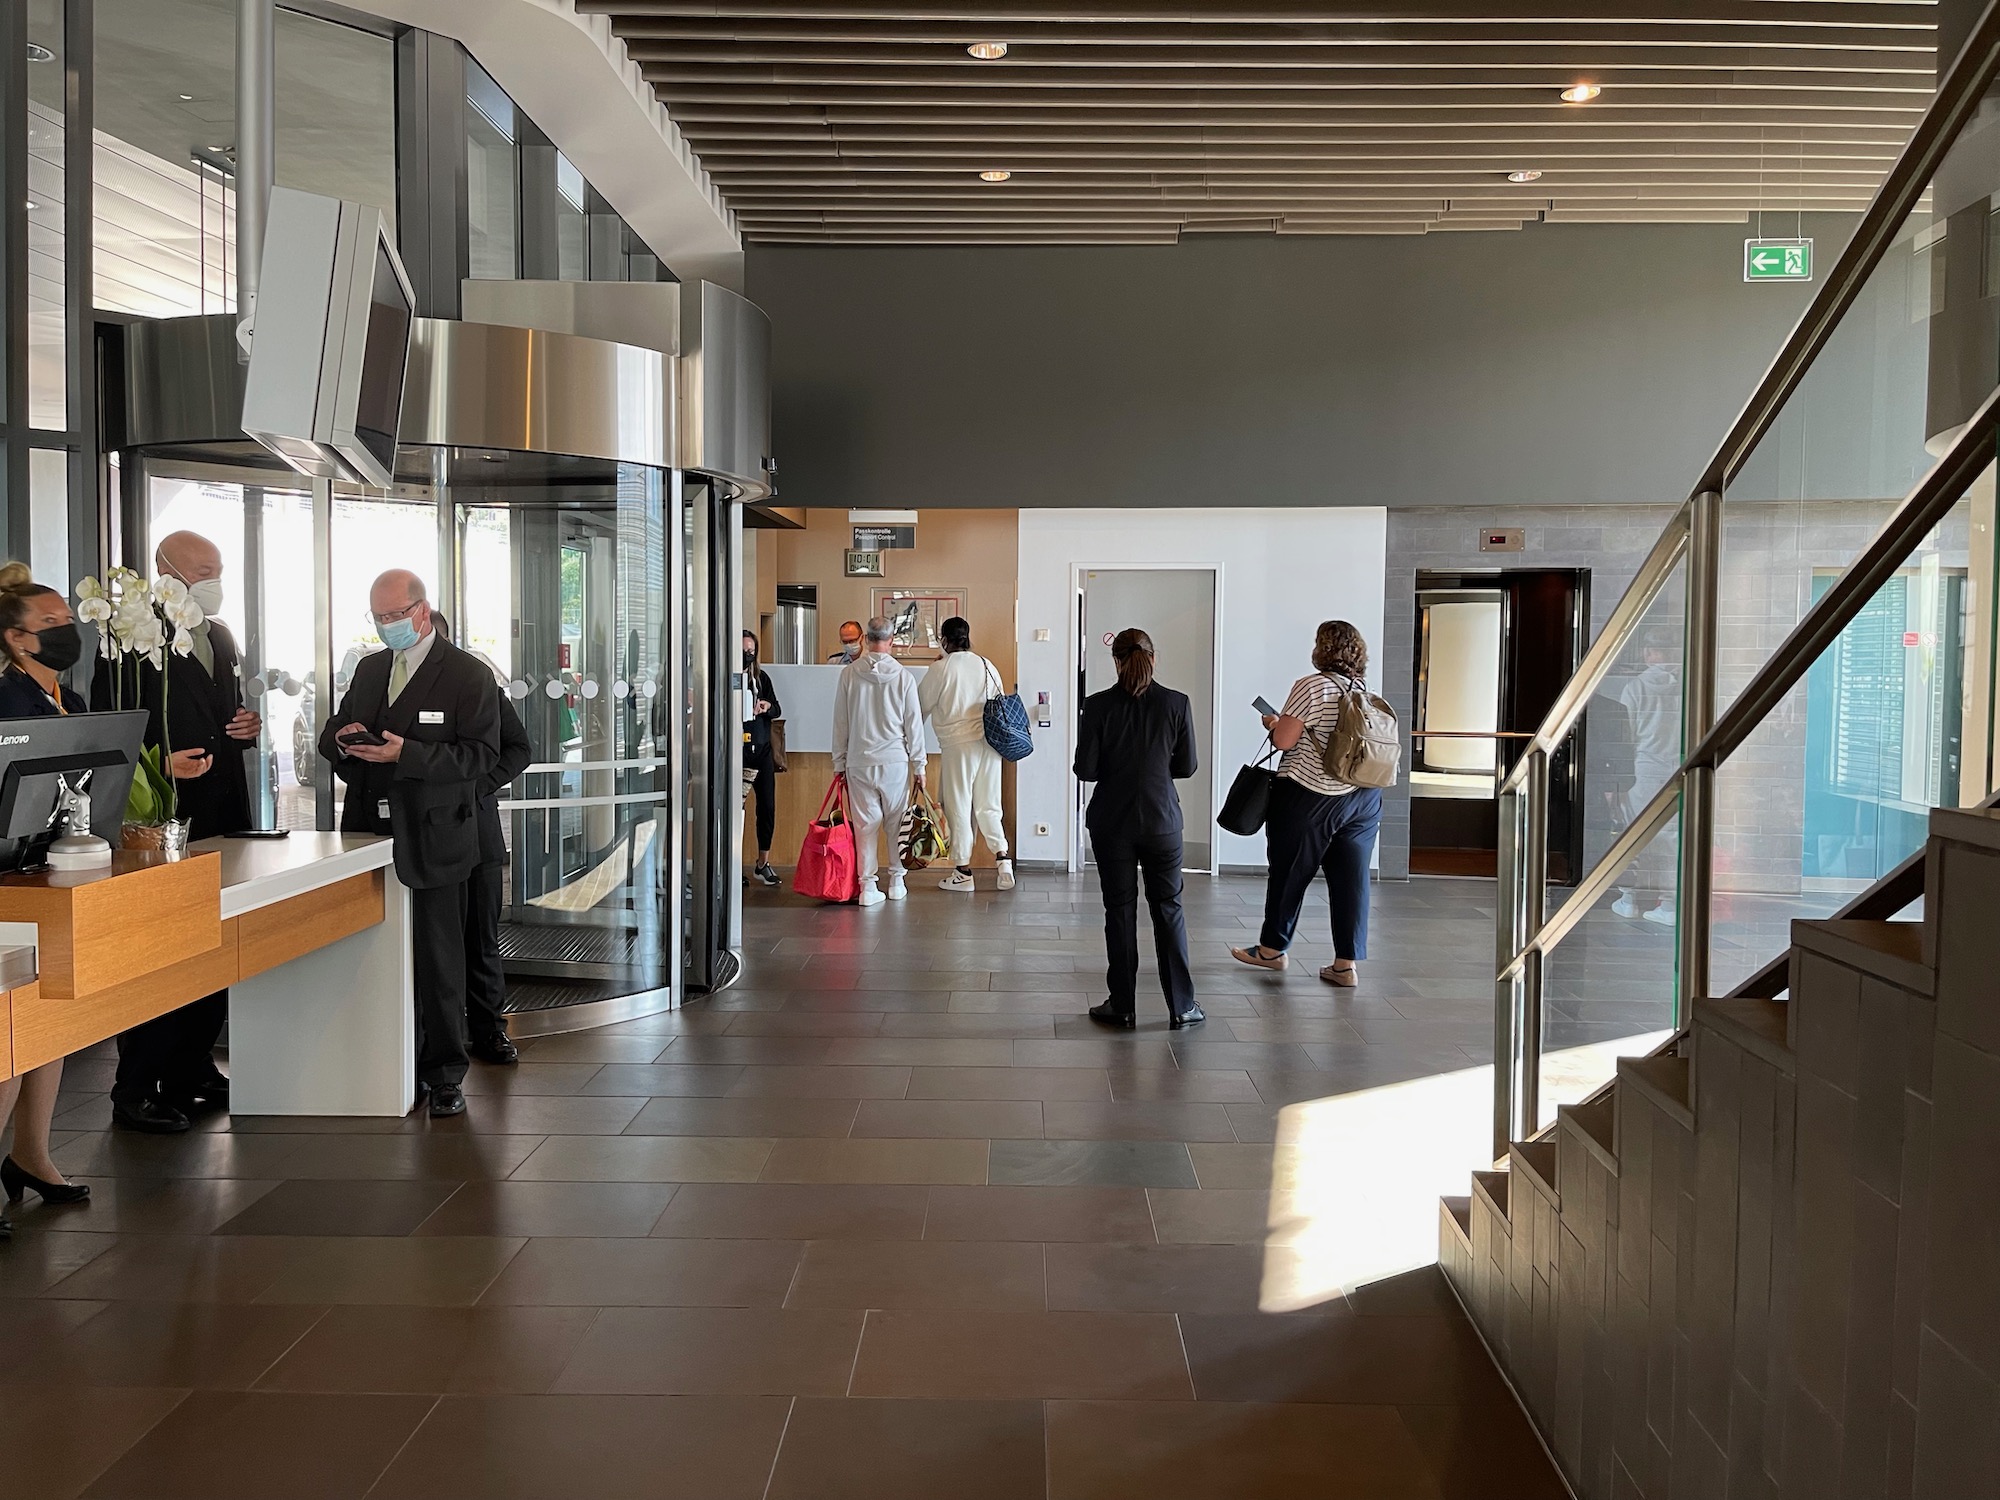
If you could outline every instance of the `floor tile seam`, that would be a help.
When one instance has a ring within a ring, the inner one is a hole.
[[[259,1390],[263,1381],[269,1377],[282,1362],[304,1342],[306,1338],[332,1315],[332,1304],[319,1306],[317,1312],[285,1347],[281,1350],[251,1379],[239,1389],[248,1392],[254,1392]],[[252,1303],[245,1306],[280,1307],[285,1304],[270,1304]],[[188,1304],[175,1303],[170,1305],[178,1307]]]
[[[177,1399],[123,1447],[109,1453],[100,1450],[101,1464],[86,1477],[76,1494],[84,1494],[139,1446],[148,1437],[179,1410],[196,1391],[191,1387],[152,1387],[151,1389],[177,1391]]]
[[[414,1423],[380,1470],[362,1494],[364,1500],[376,1494],[384,1480],[442,1405],[445,1398],[442,1393],[432,1396],[430,1405],[418,1421]]]

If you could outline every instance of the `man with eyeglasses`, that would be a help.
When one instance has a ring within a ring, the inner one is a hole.
[[[369,610],[386,649],[361,658],[338,709],[328,720],[318,746],[347,784],[341,831],[392,835],[397,876],[409,890],[418,1030],[418,1072],[433,1118],[459,1115],[467,1108],[461,1084],[467,1069],[466,950],[471,878],[480,858],[479,790],[501,753],[498,702],[490,670],[435,631],[422,579],[399,568],[379,575],[371,589]]]

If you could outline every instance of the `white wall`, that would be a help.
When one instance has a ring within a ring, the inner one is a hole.
[[[1217,681],[1217,742],[1214,766],[1217,807],[1236,771],[1261,745],[1262,729],[1250,702],[1259,693],[1278,703],[1292,682],[1312,670],[1309,658],[1316,628],[1326,618],[1346,618],[1362,629],[1377,660],[1381,655],[1386,557],[1386,510],[1381,508],[1124,509],[1020,511],[1017,633],[1020,690],[1032,716],[1038,692],[1050,692],[1052,726],[1035,732],[1036,752],[1018,766],[1018,855],[1026,861],[1065,863],[1073,843],[1074,785],[1072,774],[1076,670],[1074,568],[1154,563],[1218,568],[1221,653]],[[1224,866],[1263,865],[1263,838],[1243,839],[1217,830],[1218,856]],[[1161,663],[1161,681],[1173,685],[1172,663]]]

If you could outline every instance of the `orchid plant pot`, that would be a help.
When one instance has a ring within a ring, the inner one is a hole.
[[[175,818],[159,823],[125,822],[122,826],[121,847],[127,850],[163,853],[169,861],[178,861],[185,856],[190,828],[189,821]]]

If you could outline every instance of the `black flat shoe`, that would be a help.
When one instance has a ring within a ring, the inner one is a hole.
[[[76,1204],[88,1199],[91,1190],[87,1184],[47,1182],[27,1172],[9,1156],[0,1160],[0,1184],[8,1202],[21,1202],[26,1189],[33,1188],[45,1203],[53,1205]]]
[[[1170,1029],[1177,1030],[1202,1024],[1207,1020],[1204,1012],[1197,1006],[1177,1015],[1173,1016],[1170,1021]]]
[[[429,1098],[429,1113],[432,1118],[448,1118],[463,1114],[467,1108],[465,1097],[460,1087],[455,1084],[438,1084],[431,1087]]]
[[[177,1134],[186,1132],[190,1127],[190,1121],[184,1113],[160,1100],[149,1098],[133,1102],[113,1101],[112,1122],[114,1128],[152,1134]]]
[[[1099,1024],[1127,1030],[1136,1029],[1136,1014],[1115,1012],[1108,1001],[1102,1004],[1089,1008],[1088,1017]]]
[[[480,1039],[468,1047],[469,1055],[479,1061],[498,1066],[510,1066],[519,1063],[519,1051],[506,1033],[499,1033],[492,1037]]]

